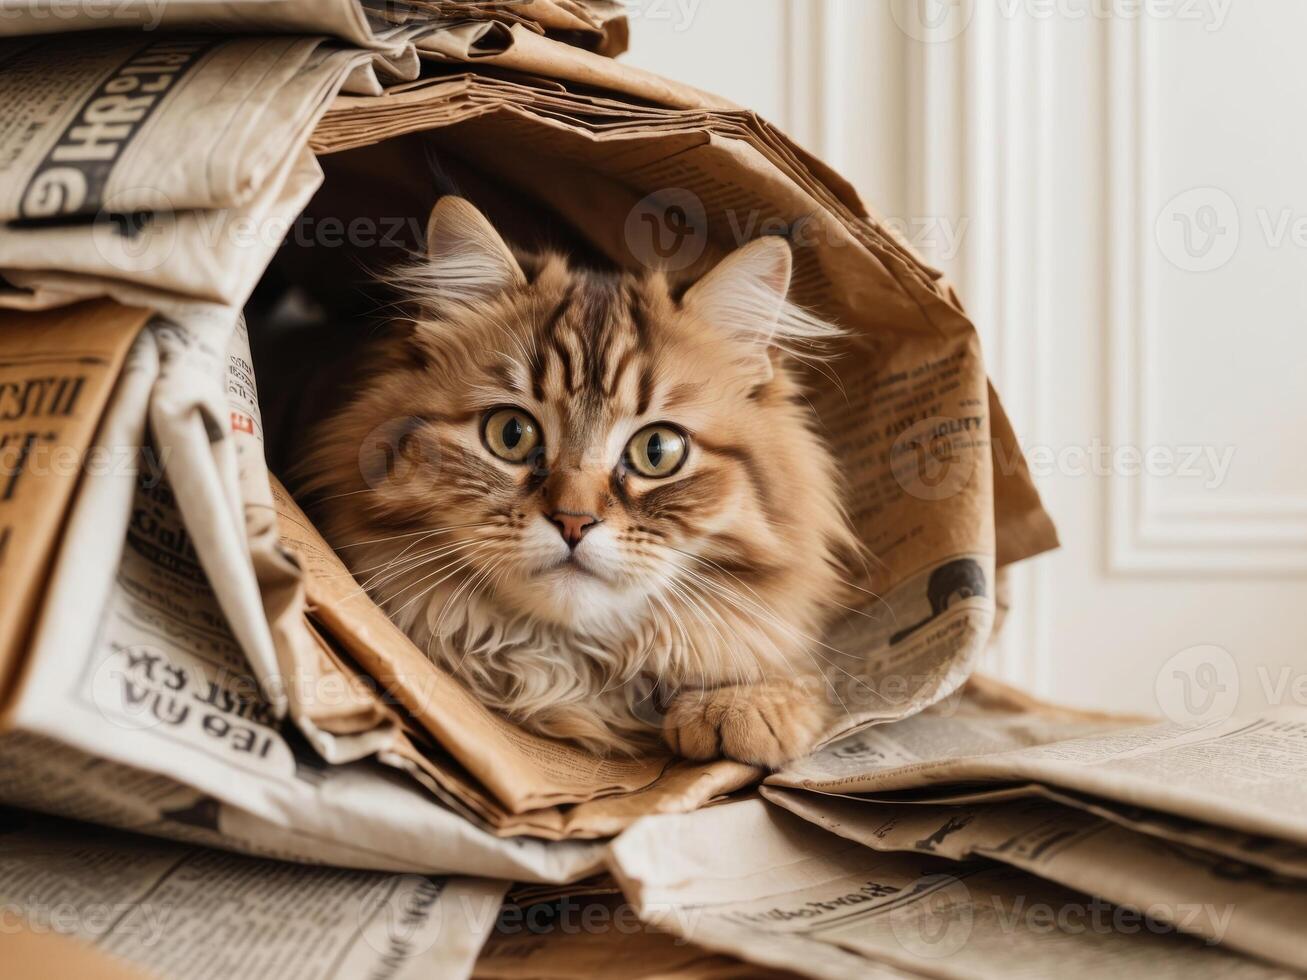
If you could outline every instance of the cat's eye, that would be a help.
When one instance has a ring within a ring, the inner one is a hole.
[[[529,414],[517,408],[500,408],[487,413],[483,423],[482,434],[485,445],[494,455],[506,461],[516,463],[526,462],[542,442],[539,426]]]
[[[641,476],[652,478],[662,478],[672,475],[681,468],[688,454],[688,440],[681,430],[665,424],[653,424],[639,431],[627,444],[625,455],[626,465]]]

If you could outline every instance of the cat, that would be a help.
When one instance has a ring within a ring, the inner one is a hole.
[[[375,341],[351,398],[313,428],[298,466],[299,489],[326,536],[377,602],[431,659],[459,678],[480,700],[538,733],[570,740],[601,754],[644,752],[662,738],[674,753],[694,759],[725,757],[772,769],[811,750],[835,710],[822,679],[821,634],[839,605],[847,563],[860,550],[843,505],[840,475],[799,382],[796,359],[820,354],[839,331],[787,301],[793,256],[785,239],[765,236],[735,250],[694,283],[675,283],[661,272],[609,273],[573,268],[560,253],[516,254],[472,203],[452,195],[437,202],[428,225],[427,256],[393,274],[417,311],[393,339]]]

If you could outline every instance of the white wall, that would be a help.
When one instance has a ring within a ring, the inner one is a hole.
[[[1301,435],[1307,416],[1307,128],[1301,121],[1307,82],[1297,44],[1307,33],[1307,5],[1251,0],[744,0],[637,0],[630,60],[747,103],[792,132],[855,181],[875,211],[898,223],[921,250],[956,281],[984,339],[988,361],[1065,542],[1062,550],[1019,569],[1017,608],[993,667],[1018,683],[1063,701],[1153,712],[1225,706],[1307,698],[1307,455]]]

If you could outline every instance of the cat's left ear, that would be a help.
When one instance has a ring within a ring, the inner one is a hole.
[[[432,210],[427,227],[427,250],[430,266],[427,272],[438,303],[473,302],[490,298],[526,281],[520,266],[507,245],[487,219],[466,199],[454,196],[441,197]]]
[[[752,365],[763,373],[763,381],[771,376],[772,367],[769,349],[774,343],[789,287],[792,269],[792,257],[789,244],[779,236],[759,238],[732,253],[685,293],[684,304],[710,323],[755,346],[756,358],[751,358]]]

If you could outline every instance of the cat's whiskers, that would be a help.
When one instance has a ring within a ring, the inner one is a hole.
[[[468,653],[472,652],[473,645],[471,636],[464,636],[463,654],[450,672],[456,677],[463,673],[463,666],[468,659]],[[448,611],[452,597],[446,600],[440,611],[440,617],[431,633],[431,640],[439,640],[443,643],[446,638],[440,629],[444,622],[444,616]],[[493,559],[487,568],[497,568],[507,561],[506,555],[501,555],[501,557]],[[471,604],[474,591],[472,591],[464,603],[464,608]],[[466,620],[463,626],[467,626]]]
[[[633,664],[636,673],[643,672],[650,660],[656,660],[658,665],[664,665],[673,660],[676,655],[676,641],[657,626],[660,615],[665,614],[670,618],[673,614],[668,605],[653,593],[646,593],[643,600],[650,613],[648,620],[648,635],[643,636],[638,649],[639,657]],[[655,610],[655,601],[659,608]]]
[[[770,634],[762,630],[755,630],[751,634],[754,638],[763,640],[776,652],[778,664],[790,670],[792,676],[799,676],[799,672],[793,666]],[[834,700],[838,701],[848,715],[848,710],[837,690],[829,679],[811,651],[804,647],[800,647],[801,651],[805,653],[813,664],[816,674],[821,677]],[[745,686],[759,679],[746,671],[738,671],[736,682],[729,686]],[[701,700],[706,694],[701,693]]]
[[[318,503],[323,503],[329,501],[360,494],[376,492],[376,488],[370,487],[342,492],[335,494],[316,498]]]
[[[724,674],[732,679],[732,683],[743,683],[757,679],[758,662],[749,660],[744,644],[727,640],[714,624],[709,623],[722,641],[721,654],[728,662],[729,668]],[[700,618],[706,620],[707,614],[711,614],[729,631],[738,632],[742,624],[728,622],[711,597],[703,593],[694,582],[677,577],[676,581],[681,590],[702,611]],[[755,635],[762,637],[776,653],[778,660],[784,660],[783,654],[769,635],[755,631]],[[701,676],[707,676],[709,672],[701,667]]]
[[[462,673],[464,665],[473,646],[470,637],[466,637],[462,654],[459,661],[450,672],[457,677]],[[440,620],[431,631],[431,639],[429,643],[439,639],[443,642],[444,638],[440,630],[450,599],[447,599],[440,616]],[[501,569],[508,561],[511,555],[502,555],[493,559],[486,569],[487,573]],[[465,605],[470,604],[474,593],[470,593]]]
[[[653,654],[662,632],[657,625],[660,620],[660,611],[653,608],[653,603],[657,602],[667,622],[673,623],[680,631],[685,648],[691,648],[690,639],[681,622],[663,596],[646,591],[643,597],[650,616],[643,622],[648,626],[648,635],[638,632],[639,620],[635,621],[636,629],[629,637],[638,656],[622,665],[618,662],[607,666],[604,671],[604,684],[596,696],[603,696],[616,685],[626,684],[639,677]]]
[[[748,616],[760,616],[783,634],[797,641],[796,647],[816,663],[817,658],[846,673],[836,662],[825,657],[807,645],[810,637],[765,607],[751,601],[732,590],[723,583],[714,583],[701,576],[701,584],[719,598],[733,606],[736,610]],[[844,657],[844,652],[823,642],[818,641],[820,645]],[[765,632],[759,634],[767,636]]]
[[[454,558],[425,575],[407,584],[382,601],[382,605],[387,607],[406,591],[424,583],[452,566],[452,570],[436,581],[427,591],[446,580],[472,561],[480,551],[490,546],[483,542],[468,542],[466,547]],[[419,592],[390,614],[396,616],[425,592]]]
[[[388,542],[416,536],[428,535],[434,532],[445,532],[453,530],[477,528],[490,526],[496,523],[492,521],[483,522],[448,525],[435,528],[425,528],[405,533],[353,541],[333,546],[333,550],[340,551],[351,548]]]
[[[409,554],[407,548],[400,552],[375,565],[354,569],[353,572],[356,578],[363,574],[373,572],[380,574],[391,569],[410,564],[415,561],[420,561],[437,553],[443,549],[463,543],[460,541],[433,544],[430,548],[423,549]],[[409,547],[422,543],[426,538],[417,538]],[[368,586],[370,582],[363,582],[364,586]],[[434,532],[426,536],[433,537]]]
[[[478,581],[486,574],[488,569],[494,567],[493,563],[480,569],[472,575],[464,579],[450,596],[446,598],[433,631],[438,635],[442,635],[442,627],[451,605],[465,590],[470,590],[467,592],[469,601],[475,590],[473,583]],[[501,560],[502,556],[492,556],[494,561]]]
[[[402,566],[394,568],[385,568],[365,583],[359,583],[357,589],[342,596],[342,600],[349,600],[355,596],[372,595],[380,605],[384,600],[375,596],[380,588],[400,578],[415,568],[447,553],[441,549],[435,549],[429,554],[416,555]],[[357,581],[351,571],[344,573]]]
[[[414,604],[426,601],[434,590],[453,576],[473,565],[476,555],[468,555],[460,558],[442,567],[431,575],[436,575],[445,570],[449,570],[425,587],[421,589],[408,599],[401,606],[388,613],[394,618],[398,619],[405,609]]]
[[[709,613],[716,615],[723,625],[729,627],[719,613],[711,608],[711,604],[701,604],[689,590],[689,583],[678,583],[669,579],[666,586],[686,604],[689,611],[695,614],[717,637],[720,642],[718,650],[721,655],[730,661],[734,672],[741,658],[738,645],[728,642],[715,623],[707,617]],[[698,657],[700,675],[704,673],[703,657],[701,653]],[[684,584],[688,588],[681,588]]]
[[[439,534],[446,534],[461,530],[495,527],[498,522],[490,521],[458,525],[454,525],[428,530],[404,547],[400,552],[389,559],[389,563],[392,564],[415,556],[407,555],[410,549],[423,543],[426,539]],[[438,550],[447,546],[448,543],[433,546]],[[457,544],[463,542],[457,541],[452,544]],[[484,540],[484,536],[480,539],[473,540]]]
[[[651,599],[660,605],[668,620],[676,629],[681,636],[683,655],[688,656],[692,654],[692,644],[681,620],[667,602],[665,597],[657,593],[649,593],[646,598]]]
[[[847,652],[839,649],[787,622],[766,604],[752,599],[731,588],[727,583],[714,581],[707,576],[692,569],[682,567],[687,575],[701,582],[704,586],[744,611],[763,615],[767,620],[792,637],[808,641],[841,656],[848,656]]]
[[[729,587],[726,583],[714,582],[708,577],[685,567],[684,571],[718,596],[746,614],[761,615],[783,633],[797,639],[804,640],[814,643],[842,657],[848,657],[847,653],[811,636],[785,620],[764,604],[750,600]],[[838,663],[821,655],[805,644],[798,644],[799,648],[804,651],[815,664],[818,657],[823,661],[846,675],[852,680],[859,680]]]
[[[486,319],[490,324],[498,329],[500,333],[516,345],[522,356],[521,366],[529,371],[529,367],[534,361],[533,353],[528,350],[520,332],[510,328],[497,313],[487,310]],[[538,349],[534,354],[538,356]],[[533,343],[536,338],[532,337]]]
[[[382,588],[391,583],[402,580],[416,573],[424,573],[431,569],[434,562],[442,558],[459,555],[459,553],[467,550],[471,543],[462,544],[444,549],[424,557],[416,557],[402,567],[393,570],[368,587],[369,594],[379,594]],[[402,593],[407,586],[397,591],[396,595]]]
[[[763,597],[751,586],[732,572],[711,559],[668,545],[662,545],[673,552],[707,565],[721,574],[728,577],[747,590],[761,602]],[[867,595],[881,603],[890,614],[892,618],[896,619],[893,609],[882,596],[859,586],[848,580],[841,577],[836,580],[844,586]],[[827,599],[830,604],[862,616],[874,622],[881,622],[876,617],[865,611],[844,604],[832,599]]]
[[[757,671],[758,665],[756,661],[751,662],[742,649],[743,645],[737,643],[729,648],[737,684],[745,684],[758,680]],[[789,665],[789,659],[769,633],[764,630],[751,629],[748,634],[755,639],[761,639],[775,652],[775,661],[780,664]],[[706,605],[719,619],[727,629],[731,629],[733,624],[728,624],[711,597],[703,594],[703,600]],[[683,582],[689,588],[694,588],[694,582],[687,580]],[[744,623],[735,623],[734,627],[737,631],[744,627]],[[741,661],[745,664],[743,669],[735,665]]]
[[[849,402],[848,395],[841,378],[832,370],[827,370],[824,362],[826,358],[816,355],[801,354],[790,349],[789,353],[797,359],[803,362],[808,368],[816,371],[836,389],[844,399],[847,405]]]
[[[455,542],[438,546],[427,551],[416,553],[401,561],[393,560],[387,564],[367,582],[363,583],[365,590],[374,592],[384,585],[406,574],[428,564],[433,559],[457,552],[479,542],[475,540]]]

